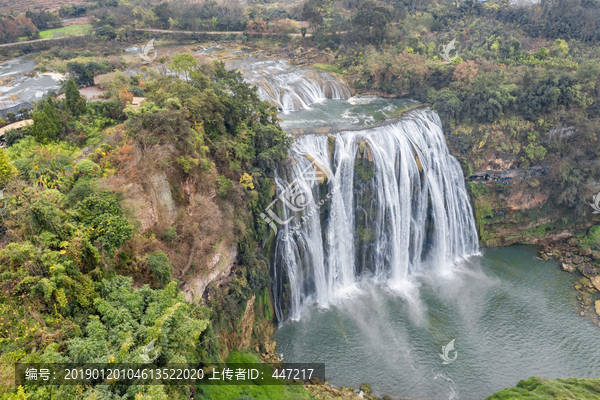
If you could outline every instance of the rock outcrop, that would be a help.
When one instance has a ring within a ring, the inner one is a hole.
[[[217,280],[222,281],[231,275],[232,268],[237,255],[237,250],[235,246],[225,250],[221,245],[218,251],[214,254],[211,260],[205,268],[200,268],[194,273],[192,278],[184,285],[183,290],[186,296],[187,302],[197,302],[203,295],[207,286],[212,282]]]

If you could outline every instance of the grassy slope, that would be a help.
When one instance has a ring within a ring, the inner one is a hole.
[[[60,28],[52,29],[50,30],[40,31],[40,38],[49,38],[66,36],[70,36],[89,33],[92,27],[89,23],[85,25],[73,25]]]
[[[573,378],[552,380],[538,377],[532,377],[528,379],[521,381],[513,388],[505,389],[487,398],[487,400],[514,400],[527,399],[534,400],[551,399],[574,400],[585,400],[600,399],[600,379],[583,379]]]
[[[198,392],[206,398],[216,400],[224,400],[235,399],[242,396],[250,396],[256,400],[286,399],[305,400],[313,399],[308,392],[302,385],[270,386],[246,385],[217,385],[213,386],[203,386],[198,388]],[[239,352],[231,352],[227,360],[228,363],[257,363],[261,361],[255,355]]]
[[[60,37],[67,36],[72,36],[90,33],[92,30],[91,24],[87,24],[83,25],[72,25],[54,29],[40,31],[40,39],[44,39]],[[21,37],[17,40],[21,41],[25,41],[30,40],[26,37]]]

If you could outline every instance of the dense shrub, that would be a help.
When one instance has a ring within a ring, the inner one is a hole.
[[[106,61],[99,61],[101,62],[91,61],[84,63],[72,61],[67,64],[68,71],[79,86],[88,85],[94,85],[94,76],[105,74],[113,71],[113,67]]]
[[[163,287],[170,282],[173,271],[170,261],[168,257],[164,252],[160,251],[155,251],[147,254],[147,265],[152,274],[154,280],[157,287]]]

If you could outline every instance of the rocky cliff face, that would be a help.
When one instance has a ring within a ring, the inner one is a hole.
[[[201,299],[206,288],[211,282],[225,279],[230,274],[237,255],[233,231],[233,206],[226,202],[220,202],[214,188],[209,182],[215,178],[209,174],[201,180],[179,174],[172,169],[163,167],[165,160],[173,150],[169,145],[161,146],[145,151],[136,145],[126,146],[121,151],[126,154],[121,157],[127,162],[121,164],[117,175],[107,179],[105,185],[123,193],[123,206],[130,211],[130,218],[140,233],[133,242],[131,246],[142,246],[147,250],[161,250],[167,254],[173,266],[173,276],[183,282],[183,288],[188,301],[196,302]],[[141,283],[148,283],[142,273],[137,280]]]
[[[219,287],[229,282],[228,279],[231,275],[234,262],[237,254],[237,250],[235,246],[228,249],[222,243],[211,258],[203,272],[194,274],[190,277],[184,285],[183,289],[186,295],[187,302],[197,302],[203,295],[207,286],[212,282],[218,282]]]
[[[542,257],[553,257],[563,263],[563,268],[568,271],[580,270],[586,277],[596,276],[600,271],[600,238],[595,232],[599,226],[593,217],[584,220],[572,210],[556,202],[556,188],[552,175],[552,164],[547,164],[524,171],[515,168],[509,169],[484,170],[468,175],[467,180],[476,216],[480,240],[481,244],[490,247],[518,244],[535,244],[540,246]],[[496,165],[513,166],[509,163],[498,163],[493,160],[485,165]],[[590,210],[582,210],[582,214],[591,214]]]
[[[125,204],[135,210],[135,215],[137,219],[141,224],[140,228],[142,232],[160,225],[171,225],[175,221],[178,211],[171,192],[170,184],[165,173],[158,171],[151,175],[143,178],[139,181],[130,183],[123,188],[126,199]]]

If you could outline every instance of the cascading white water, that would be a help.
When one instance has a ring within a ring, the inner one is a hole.
[[[370,276],[391,286],[400,285],[415,274],[428,271],[443,272],[453,261],[476,253],[478,249],[476,226],[460,165],[447,149],[439,118],[432,110],[423,108],[410,112],[398,121],[382,126],[361,130],[343,131],[333,136],[308,135],[297,138],[291,151],[292,161],[277,178],[278,198],[266,219],[277,232],[274,262],[274,283],[275,309],[279,321],[289,318],[298,319],[303,305],[315,302],[325,307],[339,295],[353,288],[361,277]]]
[[[260,99],[275,103],[283,112],[299,110],[305,108],[312,104],[325,99],[347,99],[352,96],[351,90],[343,80],[333,75],[307,67],[295,67],[285,60],[260,60],[253,62],[246,62],[238,65],[234,63],[235,67],[239,68],[247,81],[252,84],[257,86]]]

